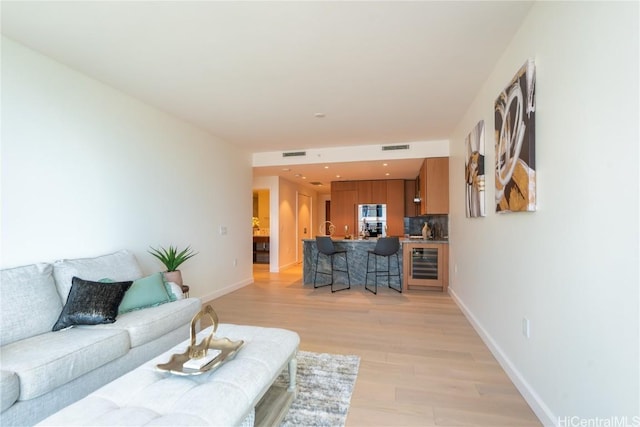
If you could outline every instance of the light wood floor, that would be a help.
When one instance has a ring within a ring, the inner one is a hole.
[[[400,294],[386,288],[379,289],[378,296],[367,292],[360,286],[333,294],[326,288],[303,287],[300,265],[276,274],[269,273],[267,265],[254,265],[255,283],[209,302],[218,314],[221,322],[277,327],[294,330],[301,336],[300,350],[341,354],[356,354],[362,358],[347,420],[347,426],[539,426],[540,422],[450,297],[442,293],[410,292]]]

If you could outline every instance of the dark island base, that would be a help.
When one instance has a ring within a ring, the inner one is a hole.
[[[368,251],[372,251],[376,244],[376,240],[333,240],[336,249],[347,249],[349,275],[352,286],[364,286],[366,277]],[[313,285],[317,248],[315,239],[305,239],[303,251],[303,285]],[[377,256],[378,270],[387,270],[387,259],[389,259],[392,274],[397,274],[395,256],[391,256],[390,258]],[[400,282],[397,276],[391,276],[391,283],[393,287],[402,288],[403,261],[402,248],[398,251],[398,258],[400,269]],[[320,271],[330,271],[330,257],[320,254],[318,267]],[[335,285],[347,284],[346,273],[335,272]],[[330,284],[330,276],[317,274],[317,285]],[[340,255],[335,257],[335,268],[345,269],[344,256]],[[378,286],[387,286],[387,275],[378,277]],[[368,285],[373,285],[375,278],[375,274],[369,274]],[[374,270],[372,254],[369,269]]]

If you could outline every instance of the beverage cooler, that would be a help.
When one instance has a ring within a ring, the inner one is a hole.
[[[414,289],[437,290],[447,291],[448,283],[448,244],[428,243],[405,243],[403,246],[403,269],[404,273],[403,282],[404,289]]]

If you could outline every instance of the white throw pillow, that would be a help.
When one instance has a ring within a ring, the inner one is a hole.
[[[170,287],[171,291],[175,296],[177,300],[184,299],[184,295],[181,288],[177,283],[173,282],[167,282],[167,283]]]
[[[92,281],[98,281],[107,278],[117,282],[124,281],[133,281],[144,276],[143,272],[139,266],[135,257],[132,253],[126,250],[122,250],[115,253],[92,258],[65,260],[56,261],[53,266],[53,275],[55,279],[57,288],[63,303],[65,305],[72,283],[72,278],[75,276],[82,279]]]

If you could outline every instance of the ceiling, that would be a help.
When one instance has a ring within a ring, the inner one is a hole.
[[[395,179],[415,179],[421,166],[423,158],[412,159],[399,159],[368,161],[342,162],[326,164],[324,163],[297,165],[284,165],[260,167],[254,167],[254,176],[280,176],[293,182],[297,182],[310,187],[322,194],[330,193],[330,181],[349,180]]]
[[[231,143],[253,152],[380,144],[447,139],[480,88],[532,5],[532,1],[412,1],[354,1],[232,2],[213,1],[1,1],[2,34],[14,40],[162,110],[182,118]],[[364,179],[384,178],[373,165],[352,163],[343,166]],[[300,173],[312,181],[323,179],[312,176],[313,168],[306,164]],[[398,161],[401,169],[415,166]]]

